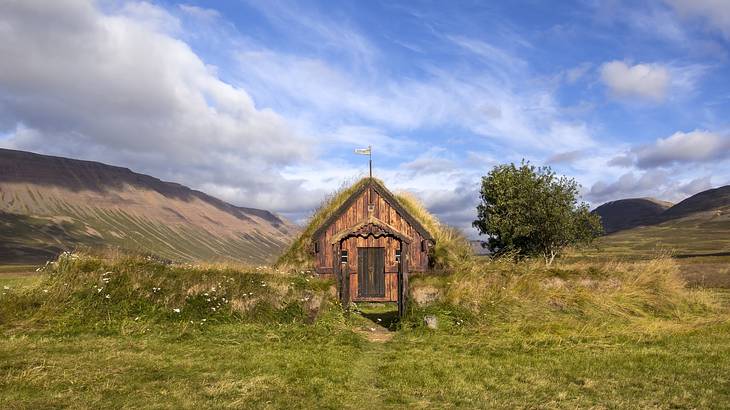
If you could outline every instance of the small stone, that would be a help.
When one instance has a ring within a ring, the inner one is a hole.
[[[424,317],[424,324],[427,328],[435,330],[438,329],[438,320],[436,316],[430,315],[428,315]]]

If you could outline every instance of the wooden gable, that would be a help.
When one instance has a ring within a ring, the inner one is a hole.
[[[404,253],[408,255],[410,271],[427,271],[429,264],[429,249],[434,243],[433,237],[417,219],[411,215],[385,187],[376,180],[372,180],[364,184],[347,199],[313,234],[316,271],[321,274],[333,274],[335,253],[339,250],[346,252],[351,266],[357,266],[358,248],[383,247],[385,254],[385,275],[396,275],[398,268],[396,253],[403,251],[403,246],[408,248]],[[390,284],[394,283],[395,276],[389,281],[386,277],[386,293],[393,291]]]

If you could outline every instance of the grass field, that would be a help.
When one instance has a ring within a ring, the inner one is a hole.
[[[37,334],[7,337],[0,340],[0,395],[4,408],[119,407],[194,408],[398,408],[404,406],[420,408],[442,407],[539,408],[727,408],[730,404],[730,327],[726,321],[679,326],[668,322],[649,331],[633,328],[624,330],[606,329],[603,336],[566,335],[554,338],[546,330],[519,336],[508,329],[495,329],[490,333],[472,332],[447,333],[413,330],[400,332],[389,343],[370,342],[352,331],[319,326],[292,325],[275,327],[251,325],[222,325],[194,335],[156,331],[148,335],[113,335],[83,334],[71,336]]]
[[[442,408],[729,408],[730,400],[730,291],[682,291],[670,278],[672,263],[662,261],[639,268],[647,270],[648,282],[636,282],[631,265],[610,265],[610,269],[629,270],[607,279],[605,268],[568,266],[542,273],[524,265],[494,265],[500,279],[488,280],[490,289],[465,287],[475,277],[463,276],[460,286],[446,288],[445,300],[460,300],[465,307],[470,297],[486,306],[466,308],[446,304],[428,308],[442,323],[435,332],[420,325],[424,312],[415,309],[403,323],[391,323],[393,306],[386,304],[360,305],[348,317],[331,308],[310,325],[294,305],[279,302],[281,312],[263,321],[228,310],[201,310],[198,296],[225,278],[239,284],[219,290],[232,300],[253,290],[261,293],[261,304],[288,294],[288,299],[302,301],[322,287],[297,273],[280,276],[205,268],[165,266],[143,261],[108,264],[84,257],[67,260],[41,275],[26,275],[21,279],[0,275],[0,285],[8,286],[16,299],[0,299],[0,408],[67,408]],[[169,292],[157,299],[145,289],[155,285]],[[106,303],[103,294],[107,292],[123,304]],[[389,337],[371,337],[369,331],[387,332]],[[170,312],[172,306],[182,306],[180,317]],[[585,294],[590,288],[604,296]],[[603,277],[611,287],[602,290]],[[489,303],[500,300],[496,310]]]
[[[679,264],[682,276],[687,280],[690,286],[717,288],[730,288],[730,215],[726,213],[704,213],[666,222],[662,224],[631,229],[617,232],[603,237],[598,240],[595,248],[581,250],[568,257],[569,260],[605,261],[612,260],[647,260],[661,256],[671,256]]]

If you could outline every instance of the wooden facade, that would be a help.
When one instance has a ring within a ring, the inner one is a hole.
[[[432,235],[411,215],[404,209],[393,195],[377,180],[371,179],[353,194],[314,232],[312,245],[317,273],[336,278],[341,299],[346,306],[352,301],[397,301],[401,310],[405,304],[405,296],[403,289],[407,289],[408,273],[413,272],[423,272],[429,269],[429,254],[434,242]]]

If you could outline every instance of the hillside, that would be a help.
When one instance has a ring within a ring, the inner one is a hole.
[[[717,267],[699,266],[695,269],[698,274],[707,274],[711,271],[717,271],[724,275],[730,273],[727,269],[730,250],[730,185],[701,192],[682,201],[658,215],[653,223],[615,232],[602,238],[600,244],[604,255],[645,258],[654,256],[658,253],[670,252],[679,259],[693,259],[692,264],[713,262]]]
[[[660,219],[664,221],[685,217],[695,213],[710,212],[730,207],[730,185],[704,191],[694,195],[676,204],[661,214]]]
[[[176,261],[232,261],[254,263],[266,262],[277,256],[288,243],[295,226],[269,211],[234,206],[211,196],[176,183],[167,182],[123,168],[95,162],[48,156],[14,150],[0,149],[0,236],[0,263],[43,262],[60,251],[80,246],[101,247],[111,246],[148,252]]]
[[[669,202],[662,201],[652,198],[629,198],[608,202],[596,208],[593,212],[601,216],[601,220],[606,233],[610,233],[643,225],[649,225],[657,222],[658,218],[661,214],[673,205]]]

